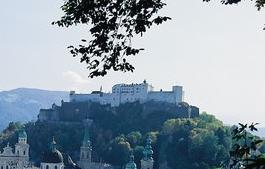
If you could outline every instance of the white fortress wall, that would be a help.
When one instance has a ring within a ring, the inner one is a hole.
[[[156,92],[152,92],[148,93],[148,95],[147,100],[150,101],[158,101],[171,103],[175,104],[176,102],[176,100],[175,93],[170,91],[166,91],[162,92],[164,91],[158,92],[160,91],[154,91]]]
[[[149,85],[145,80],[143,83],[139,84],[117,84],[112,87],[112,93],[104,93],[101,91],[94,91],[90,94],[77,94],[73,91],[70,92],[70,102],[84,102],[88,101],[97,102],[101,104],[111,104],[111,106],[118,106],[122,103],[140,101],[141,103],[152,100],[155,101],[159,101],[171,103],[178,103],[183,101],[183,87],[181,86],[174,86],[172,87],[172,91],[153,91],[153,86]]]
[[[181,86],[174,86],[173,85],[172,90],[175,94],[176,98],[176,102],[179,103],[184,101],[184,94],[183,87]]]
[[[80,102],[91,101],[96,102],[100,102],[100,94],[70,94],[70,102],[74,102],[75,101]]]

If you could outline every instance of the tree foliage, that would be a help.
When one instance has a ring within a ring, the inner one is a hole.
[[[234,140],[233,146],[230,152],[231,159],[230,168],[235,169],[241,168],[244,169],[255,169],[264,168],[265,166],[265,155],[260,152],[259,149],[260,144],[264,141],[250,133],[257,131],[256,124],[253,123],[249,125],[247,124],[243,124],[239,123],[239,125],[234,127],[232,134],[233,142]]]
[[[74,57],[80,57],[80,62],[85,64],[89,72],[89,77],[104,76],[111,70],[127,72],[129,71],[133,72],[135,68],[128,60],[129,56],[138,54],[144,48],[135,48],[132,43],[132,38],[139,34],[141,36],[154,25],[158,25],[172,18],[165,16],[160,16],[159,11],[167,4],[160,0],[66,0],[61,8],[64,13],[60,20],[51,23],[63,27],[68,27],[74,25],[81,25],[79,24],[89,25],[89,29],[91,37],[81,40],[81,44],[77,46],[69,46],[70,52]],[[221,3],[226,5],[237,4],[243,0],[221,0]],[[265,0],[255,0],[255,5],[259,11],[264,7]],[[212,0],[202,0],[208,2]]]
[[[171,168],[199,169],[208,169],[217,168],[229,163],[229,151],[231,147],[231,139],[230,130],[228,127],[224,127],[222,123],[213,116],[202,113],[198,118],[192,119],[172,119],[165,122],[158,141],[159,147],[159,152],[166,152],[164,153],[160,153],[162,157],[159,158],[161,164],[166,161]]]
[[[127,108],[116,115],[118,119],[122,119],[126,122],[119,125],[119,121],[114,121],[100,117],[107,116],[108,112],[103,113],[99,111],[93,115],[94,121],[90,129],[90,134],[93,147],[93,161],[103,161],[114,165],[123,166],[127,162],[130,151],[133,150],[135,156],[136,164],[140,167],[140,161],[143,156],[143,151],[148,135],[152,138],[152,145],[154,153],[153,157],[155,161],[154,168],[157,169],[161,163],[167,163],[172,168],[195,169],[206,169],[220,166],[222,162],[227,162],[229,159],[229,151],[231,147],[231,137],[229,128],[223,126],[223,124],[213,116],[204,113],[196,118],[189,119],[176,117],[163,119],[155,118],[143,120],[140,113],[139,118],[133,121],[130,113],[138,109],[136,105],[135,109],[130,109],[129,113],[126,113]],[[59,122],[55,123],[47,122],[37,122],[35,123],[27,123],[24,128],[28,134],[28,141],[31,147],[30,155],[33,161],[39,163],[41,154],[46,150],[51,138],[55,136],[59,150],[70,155],[76,162],[79,158],[79,151],[82,141],[84,130],[83,124],[79,122]],[[0,138],[0,147],[3,148],[9,141],[12,146],[16,143],[16,132],[22,126],[13,127],[17,125],[13,122],[8,128],[5,137]],[[145,125],[147,120],[150,121]]]
[[[226,5],[237,4],[243,1],[244,0],[221,0],[221,4],[222,3]],[[259,11],[260,10],[262,9],[260,8],[263,8],[265,4],[265,0],[255,0],[255,5]],[[202,0],[206,2],[212,1],[213,0]],[[254,0],[250,0],[252,1]]]
[[[127,61],[127,57],[129,56],[138,54],[143,48],[134,48],[132,44],[132,39],[136,34],[142,36],[151,26],[160,24],[171,18],[158,15],[159,10],[163,8],[166,4],[161,0],[82,0],[66,0],[63,6],[61,7],[65,15],[58,21],[52,23],[59,26],[68,27],[72,25],[84,24],[92,26],[89,31],[92,37],[89,41],[83,39],[81,44],[77,47],[69,46],[71,54],[75,57],[80,56],[80,61],[86,64],[88,69],[90,72],[89,77],[102,76],[106,75],[108,70],[121,71],[125,72],[134,70],[134,67]]]

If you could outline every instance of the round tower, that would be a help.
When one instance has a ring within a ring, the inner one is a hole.
[[[144,156],[142,160],[141,161],[141,169],[153,169],[153,167],[154,161],[152,156],[153,156],[152,144],[152,140],[150,136],[147,138],[146,145],[143,152]]]

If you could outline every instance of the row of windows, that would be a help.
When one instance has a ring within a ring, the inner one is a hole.
[[[4,166],[6,167],[2,166],[1,165],[1,169],[5,169],[3,168],[9,169],[9,166]]]
[[[1,169],[15,169],[15,165],[14,167],[6,166],[1,166]]]
[[[140,89],[144,90],[146,88],[142,88],[136,87],[138,88],[124,88],[118,89],[120,88],[115,89],[114,87],[113,92],[126,91],[131,91],[129,90],[133,91],[134,90],[139,91]]]
[[[26,151],[23,151],[23,155],[26,155]],[[17,155],[19,155],[19,151],[17,151]]]
[[[58,168],[57,164],[56,166],[53,167],[55,168],[53,168],[48,165],[46,165],[45,169],[58,169]],[[42,165],[41,168],[42,169],[44,169]]]

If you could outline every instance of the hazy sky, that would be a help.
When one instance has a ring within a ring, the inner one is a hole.
[[[122,82],[129,83],[141,82],[145,79],[157,89],[164,89],[171,90],[171,85],[183,85],[185,90],[185,101],[193,105],[200,107],[201,111],[206,111],[215,115],[226,123],[233,124],[241,121],[260,122],[265,127],[265,31],[261,31],[265,22],[265,13],[256,11],[253,3],[244,3],[232,6],[223,6],[218,3],[204,3],[200,0],[167,0],[168,5],[162,12],[174,19],[161,26],[155,27],[143,37],[135,40],[134,44],[147,49],[139,55],[133,58],[136,69],[135,73],[111,73],[103,78],[87,79],[87,72],[84,65],[79,64],[78,59],[72,58],[66,47],[77,43],[82,37],[89,37],[87,27],[74,27],[70,29],[58,28],[49,24],[63,15],[60,10],[63,0],[24,0],[7,1],[1,0],[0,11],[0,18],[1,22],[0,29],[0,90],[7,90],[22,87],[28,87],[55,90],[73,90],[87,92],[97,89],[102,85],[104,91],[110,91],[113,84]]]

